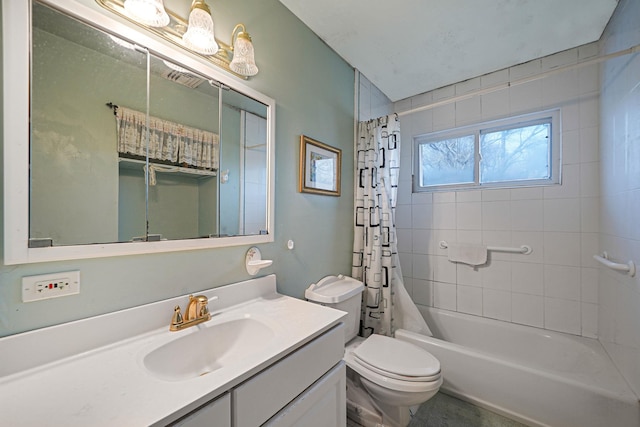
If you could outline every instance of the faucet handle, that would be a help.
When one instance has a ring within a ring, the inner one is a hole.
[[[172,317],[171,325],[170,326],[170,330],[176,330],[173,328],[175,328],[179,325],[183,324],[184,321],[181,312],[180,306],[176,305],[174,309],[174,313]]]
[[[205,297],[204,296],[205,300],[201,307],[201,316],[208,316],[210,313],[209,306],[208,308],[208,303],[214,301],[218,300],[218,296],[213,296],[209,298]]]
[[[207,305],[205,304],[204,303],[201,307],[199,317],[204,317],[209,314],[209,310]]]
[[[194,304],[195,303],[195,313],[196,318],[202,318],[208,316],[209,312],[208,307],[208,298],[203,295],[199,295],[190,298]]]

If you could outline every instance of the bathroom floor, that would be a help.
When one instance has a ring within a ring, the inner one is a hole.
[[[505,417],[440,392],[428,401],[421,405],[409,425],[409,427],[525,427],[525,425]]]

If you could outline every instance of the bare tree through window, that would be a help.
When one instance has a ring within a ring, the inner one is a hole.
[[[434,142],[421,145],[420,154],[422,169],[421,186],[467,183],[474,181],[474,135],[469,135],[461,137]]]
[[[480,137],[481,169],[481,182],[494,182],[549,178],[549,161],[550,123],[536,125],[484,133]]]
[[[484,184],[504,184],[511,185],[550,184],[559,181],[559,168],[554,175],[554,168],[559,162],[559,140],[552,142],[553,121],[560,119],[557,111],[517,117],[416,137],[416,170],[419,175],[416,184],[417,189],[441,186],[476,186]]]

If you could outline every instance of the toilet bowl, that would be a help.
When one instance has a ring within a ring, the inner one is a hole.
[[[410,420],[410,412],[409,408],[427,401],[437,393],[442,383],[439,361],[428,352],[412,344],[400,341],[390,337],[374,334],[365,339],[357,336],[346,344],[344,360],[350,371],[350,377],[357,385],[361,385],[372,399],[371,403],[379,410],[382,416],[382,424],[386,426],[406,426]]]
[[[357,336],[359,324],[361,294],[364,288],[363,284],[355,279],[340,275],[325,277],[316,284],[312,284],[305,293],[306,299],[310,301],[348,312],[345,322],[345,349],[344,360],[347,366],[348,386],[347,390],[348,416],[352,421],[366,427],[374,426],[405,427],[410,421],[410,407],[426,402],[437,393],[442,383],[439,361],[427,351],[410,343],[390,337],[374,334],[366,338]]]

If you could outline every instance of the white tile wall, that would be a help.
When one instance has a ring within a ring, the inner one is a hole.
[[[580,156],[591,163],[595,146],[599,146],[601,174],[601,209],[599,218],[588,218],[590,228],[597,219],[600,223],[599,246],[617,260],[626,261],[631,259],[640,264],[640,192],[640,143],[640,59],[637,55],[620,57],[603,63],[601,67],[601,84],[600,133],[599,144],[591,140]],[[640,396],[640,274],[634,278],[599,267],[591,270],[588,280],[583,282],[582,325],[584,335],[597,335],[635,393]],[[633,0],[621,0],[601,39],[602,54],[608,54],[640,43],[640,2]],[[590,104],[580,111],[580,116],[591,116],[595,108]],[[599,293],[595,288],[594,270],[599,272]],[[587,165],[585,174],[589,173]]]
[[[544,281],[544,264],[517,262],[512,262],[512,291],[515,293],[535,295],[540,296],[544,295],[545,282]]]
[[[449,283],[438,282],[434,282],[433,293],[433,305],[438,308],[449,310],[456,310],[457,288],[455,284]]]
[[[502,291],[491,289],[483,289],[483,316],[500,320],[511,321],[511,296],[510,292]]]
[[[544,307],[545,311],[544,316],[544,326],[548,329],[574,334],[581,334],[581,314],[580,312],[581,306],[580,302],[576,301],[545,297],[544,300]]]
[[[464,285],[478,287],[482,287],[483,281],[483,270],[479,268],[464,264],[460,263],[456,266],[457,282],[458,285]]]
[[[429,306],[433,306],[433,283],[434,282],[420,279],[413,279],[413,298],[417,305],[418,304]]]
[[[563,148],[562,186],[477,190],[412,194],[398,200],[407,205],[401,212],[398,224],[407,229],[398,236],[405,236],[411,243],[401,244],[400,257],[412,265],[412,275],[403,270],[407,280],[413,280],[413,299],[417,303],[538,327],[593,337],[598,334],[598,267],[592,263],[591,256],[599,250],[597,237],[600,230],[600,175],[599,70],[597,66],[588,66],[465,100],[400,117],[405,153],[410,147],[412,136],[517,114],[552,108],[561,108]],[[413,97],[396,104],[396,111],[404,111],[478,89],[538,74],[544,71],[577,62],[598,54],[597,44],[591,44],[533,61]],[[531,256],[491,252],[488,264],[477,268],[448,261],[446,250],[439,249],[439,240],[474,242],[502,246],[530,245],[533,249]],[[400,182],[399,193],[410,193],[411,181],[409,177]],[[411,156],[403,156],[401,167],[411,171]]]
[[[482,206],[481,202],[460,202],[454,205],[456,209],[456,217],[457,221],[456,225],[458,230],[482,230]]]
[[[512,321],[516,323],[542,328],[544,325],[544,310],[543,297],[538,295],[522,294],[513,292],[512,297]]]
[[[482,310],[483,306],[482,299],[482,289],[477,287],[458,285],[457,288],[457,311],[469,314],[478,315],[482,315]]]
[[[358,116],[359,121],[366,121],[387,115],[393,113],[393,104],[384,93],[383,93],[363,75],[359,73]]]

